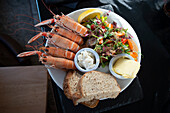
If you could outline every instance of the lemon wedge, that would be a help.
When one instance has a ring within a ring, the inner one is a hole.
[[[80,15],[78,18],[78,22],[80,23],[85,21],[89,19],[90,18],[94,18],[96,15],[99,19],[100,17],[100,15],[104,13],[103,12],[97,9],[90,9],[85,11],[81,14]]]

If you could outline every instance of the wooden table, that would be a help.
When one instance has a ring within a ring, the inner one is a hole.
[[[43,66],[20,66],[16,67],[0,67],[0,113],[44,113],[46,112],[46,108],[47,88],[47,71],[45,67]]]

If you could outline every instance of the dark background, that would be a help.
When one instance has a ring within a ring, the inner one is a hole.
[[[142,87],[143,93],[143,99],[134,103],[129,104],[112,110],[106,111],[107,112],[121,113],[125,112],[132,113],[170,113],[170,92],[169,94],[170,88],[170,76],[169,78],[170,72],[170,18],[165,12],[163,8],[166,0],[126,0],[122,1],[118,0],[78,0],[80,1],[74,0],[69,1],[65,0],[44,0],[45,4],[49,7],[50,6],[52,11],[56,14],[62,14],[61,13],[67,14],[73,11],[81,8],[94,7],[102,7],[113,11],[128,21],[134,29],[139,39],[141,45],[142,53],[143,57],[141,63],[141,68],[138,74],[139,80]],[[27,41],[33,36],[36,35],[36,31],[41,30],[31,26],[39,22],[35,19],[40,19],[44,20],[50,18],[53,16],[44,6],[40,0],[38,2],[38,7],[40,12],[37,11],[37,5],[35,0],[0,0],[0,34],[0,66],[28,65],[35,65],[40,64],[38,61],[36,56],[20,59],[16,58],[16,56],[19,52],[27,50],[32,50],[33,48],[24,47],[27,45]],[[49,111],[47,107],[47,112],[54,112],[53,110]],[[43,43],[42,38],[38,42]],[[40,13],[41,18],[38,17]],[[39,45],[36,42],[35,45]],[[34,19],[29,17],[33,17]]]

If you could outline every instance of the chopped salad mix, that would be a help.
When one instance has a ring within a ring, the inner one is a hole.
[[[127,29],[117,27],[117,23],[116,22],[110,23],[107,22],[107,18],[108,14],[107,14],[104,16],[100,15],[100,19],[96,16],[95,18],[89,19],[85,22],[83,23],[82,24],[88,28],[88,34],[85,36],[88,38],[86,42],[86,44],[87,46],[92,48],[98,53],[100,57],[100,61],[102,65],[102,67],[106,67],[104,66],[107,65],[112,57],[118,54],[125,53],[129,54],[130,55],[137,60],[137,55],[132,51],[133,47],[130,41],[130,40],[132,37],[127,31]]]

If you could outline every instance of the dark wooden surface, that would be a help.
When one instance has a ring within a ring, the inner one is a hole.
[[[0,113],[46,113],[46,109],[47,91],[47,71],[45,67],[43,66],[19,66],[15,67],[1,67],[0,70]]]

